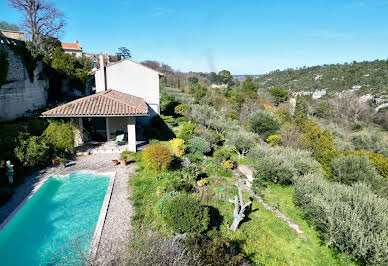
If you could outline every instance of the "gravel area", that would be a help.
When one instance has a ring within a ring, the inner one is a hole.
[[[3,222],[12,211],[24,200],[37,184],[42,179],[46,176],[64,175],[82,170],[89,170],[99,172],[116,172],[115,180],[105,222],[102,230],[102,234],[97,255],[99,255],[98,264],[108,264],[114,257],[114,255],[120,253],[125,244],[131,228],[130,220],[133,213],[133,209],[129,200],[128,181],[130,177],[134,172],[136,167],[133,163],[124,167],[119,165],[115,167],[112,163],[112,159],[118,159],[121,154],[92,154],[87,156],[78,157],[76,161],[66,168],[61,166],[48,168],[35,172],[31,175],[25,178],[25,182],[16,188],[12,198],[4,205],[0,209],[0,223]]]

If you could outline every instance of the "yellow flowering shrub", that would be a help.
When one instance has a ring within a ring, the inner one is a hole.
[[[173,150],[174,155],[179,158],[183,156],[185,151],[184,140],[179,138],[175,138],[169,141]]]
[[[234,165],[234,161],[232,160],[224,160],[222,163],[222,167],[223,169],[228,171],[233,169]]]
[[[268,144],[272,147],[279,145],[281,141],[281,136],[279,135],[272,135],[270,136],[266,139],[266,140]]]
[[[205,178],[202,179],[198,181],[197,180],[197,184],[200,186],[204,186],[207,185],[209,181]]]

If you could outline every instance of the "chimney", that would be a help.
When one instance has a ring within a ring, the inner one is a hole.
[[[104,57],[102,53],[100,53],[99,56],[99,64],[101,72],[100,73],[101,76],[100,76],[102,84],[103,84],[103,90],[106,91],[107,89],[106,71],[106,68],[104,64]]]
[[[74,40],[74,43],[77,44],[78,44],[78,40]]]

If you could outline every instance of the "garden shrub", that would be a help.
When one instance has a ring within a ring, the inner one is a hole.
[[[294,202],[306,215],[309,220],[312,221],[316,228],[323,236],[329,244],[333,244],[341,251],[349,254],[359,260],[364,264],[379,265],[386,265],[388,262],[388,200],[374,194],[366,184],[360,183],[349,186],[337,183],[330,183],[326,181],[319,175],[313,174],[309,174],[297,179],[294,186]]]
[[[41,166],[45,166],[49,164],[50,148],[43,137],[31,136],[30,138],[28,134],[22,133],[19,137],[19,145],[15,148],[15,152],[16,156],[19,160],[24,166],[34,167]]]
[[[214,158],[219,162],[221,163],[226,160],[230,160],[233,156],[234,151],[233,150],[233,149],[229,147],[224,146],[214,152],[213,154],[213,158]]]
[[[9,160],[14,158],[14,150],[15,148],[18,144],[18,137],[20,133],[25,132],[24,128],[15,124],[2,124],[4,125],[0,125],[0,159],[3,160]]]
[[[208,129],[201,129],[197,131],[198,135],[198,136],[204,139],[210,143],[211,147],[216,148],[219,146],[217,145],[222,145],[224,138],[221,134],[216,132],[216,131]]]
[[[191,109],[190,105],[186,104],[180,104],[176,106],[175,105],[174,112],[179,115],[186,116],[186,115]]]
[[[259,136],[256,134],[251,132],[247,132],[242,130],[238,132],[233,131],[227,135],[227,140],[226,144],[233,147],[235,151],[236,151],[240,158],[248,153],[250,149],[256,145],[261,141]]]
[[[172,160],[172,156],[170,151],[165,145],[158,143],[154,144],[152,144],[145,148],[143,152],[142,157],[148,167],[158,171],[163,170],[161,171],[166,170],[169,166]]]
[[[276,183],[287,184],[292,184],[298,177],[311,172],[315,173],[320,172],[320,164],[312,158],[309,152],[300,150],[296,150],[289,148],[280,148],[282,147],[275,148],[256,146],[249,152],[248,157],[249,159],[256,168],[255,178],[259,178]]]
[[[373,164],[376,168],[380,175],[386,178],[388,178],[388,158],[383,156],[382,154],[379,154],[371,152],[357,151],[345,151],[344,154],[349,156],[353,155],[362,156],[368,156],[369,159]]]
[[[349,185],[361,181],[367,182],[376,178],[377,172],[375,168],[369,161],[368,157],[364,156],[339,156],[333,160],[331,165],[332,171],[332,177],[335,181]]]
[[[181,194],[168,201],[167,205],[166,205],[162,214],[163,218],[167,225],[171,227],[173,231],[178,233],[197,232],[201,232],[205,231],[208,227],[209,223],[209,217],[208,208],[202,206],[201,202],[192,195]]]
[[[59,121],[53,121],[49,121],[48,127],[44,131],[42,135],[47,141],[48,144],[54,149],[54,153],[58,153],[59,155],[67,151],[72,151],[74,147],[74,140],[75,132],[76,128],[73,123],[69,122]]]
[[[187,145],[187,150],[191,153],[200,156],[202,156],[207,153],[211,151],[211,148],[209,142],[208,142],[204,139],[200,137],[195,137],[188,140]]]
[[[36,136],[38,136],[42,135],[42,134],[47,127],[48,125],[47,121],[44,119],[32,119],[28,120],[28,131],[31,135]]]
[[[171,191],[166,193],[165,193],[162,198],[158,201],[157,206],[157,208],[160,214],[163,214],[163,212],[166,206],[171,199],[180,194],[176,191]]]
[[[373,132],[369,133],[369,132],[362,131],[362,132],[353,133],[350,137],[350,139],[353,145],[355,150],[364,151],[369,151],[382,154],[386,157],[388,157],[388,142],[384,140],[382,134],[381,134],[377,132]]]
[[[196,135],[197,129],[196,125],[191,123],[186,123],[188,124],[184,124],[181,130],[178,135],[178,138],[183,139],[185,141],[187,141],[192,138]]]
[[[281,139],[280,135],[272,135],[270,136],[266,139],[266,142],[272,147],[279,145],[281,141]]]
[[[296,118],[296,126],[302,131],[303,135],[303,147],[311,151],[313,157],[321,164],[323,168],[330,177],[331,173],[331,161],[340,154],[334,145],[335,136],[331,135],[330,130],[326,129],[322,130],[318,124],[313,119],[305,115],[301,115]]]
[[[229,171],[233,169],[235,165],[235,162],[234,161],[229,159],[230,160],[224,160],[221,165],[223,166],[221,167],[225,170]]]
[[[180,158],[184,155],[185,149],[184,141],[183,139],[175,138],[169,141],[173,150],[173,152],[175,156]]]
[[[248,121],[248,126],[250,130],[251,131],[259,135],[264,139],[267,139],[270,135],[274,135],[275,134],[279,131],[281,126],[281,122],[276,118],[273,116],[268,112],[260,110],[256,112],[252,115]]]
[[[241,265],[244,257],[240,252],[240,248],[236,242],[230,240],[217,231],[211,230],[207,235],[199,234],[195,234],[189,235],[187,240],[186,245],[194,254],[199,254],[199,258],[201,262],[205,265],[226,265],[230,266],[235,265]]]

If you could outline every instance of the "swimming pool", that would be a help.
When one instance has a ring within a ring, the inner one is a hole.
[[[0,265],[49,265],[64,262],[64,258],[69,258],[73,260],[79,256],[78,247],[84,254],[88,253],[109,182],[111,176],[105,175],[95,175],[91,173],[78,172],[62,177],[50,177],[0,233]]]

